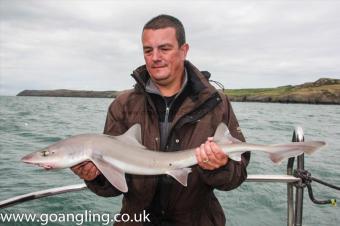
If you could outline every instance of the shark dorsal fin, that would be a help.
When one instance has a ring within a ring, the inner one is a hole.
[[[226,124],[222,122],[222,123],[219,124],[215,132],[213,140],[216,142],[217,142],[221,141],[225,139],[227,134],[225,133],[229,133],[229,132],[228,128]]]
[[[243,142],[235,138],[231,135],[229,130],[226,124],[222,122],[218,125],[218,126],[215,132],[213,140],[217,143],[219,143],[223,141],[231,144],[234,143],[241,143]]]
[[[125,143],[135,146],[145,148],[142,144],[141,128],[140,124],[135,124],[129,128],[125,133],[119,136],[116,136],[115,138]]]

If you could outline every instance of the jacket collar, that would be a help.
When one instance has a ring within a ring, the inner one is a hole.
[[[188,79],[187,83],[191,88],[193,97],[198,96],[204,96],[208,94],[210,96],[211,94],[216,92],[216,89],[211,85],[210,84],[208,80],[191,62],[186,60],[184,64],[188,75]],[[147,92],[148,82],[150,80],[150,76],[147,70],[145,65],[143,65],[134,70],[131,76],[136,80],[135,90],[138,91],[143,92]]]
[[[145,88],[146,92],[156,94],[162,96],[162,93],[161,95],[160,91],[153,81],[150,79],[148,79],[147,83],[146,81],[146,86]],[[180,89],[177,93],[176,96],[180,94],[186,86],[188,82],[188,76],[187,71],[185,68],[184,79],[183,83]]]
[[[186,90],[189,90],[188,95],[189,98],[185,98],[184,102],[181,105],[181,110],[177,112],[172,122],[173,126],[177,124],[181,119],[185,119],[183,117],[196,109],[200,109],[206,103],[211,102],[207,100],[220,101],[216,96],[218,91],[211,85],[206,77],[192,64],[188,61],[185,61],[185,67],[187,71],[188,75],[188,79],[186,87]],[[147,97],[150,97],[146,90],[147,82],[150,78],[145,65],[138,67],[133,73],[132,76],[136,80],[135,91],[143,93]],[[156,112],[155,107],[151,100],[148,98],[149,102]]]

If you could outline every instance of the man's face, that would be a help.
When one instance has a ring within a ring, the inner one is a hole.
[[[188,45],[184,44],[180,48],[176,38],[176,33],[175,29],[170,27],[171,28],[155,29],[157,30],[149,29],[144,29],[142,36],[142,40],[145,63],[148,71],[153,80],[159,85],[164,86],[168,85],[178,80],[182,76],[184,68],[184,62],[188,49]]]

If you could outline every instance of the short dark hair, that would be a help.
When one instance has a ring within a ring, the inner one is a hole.
[[[174,17],[169,15],[162,14],[153,18],[144,25],[143,30],[143,31],[146,29],[153,29],[153,30],[171,27],[175,29],[176,33],[176,38],[178,42],[179,46],[181,46],[186,43],[185,32],[184,27],[180,20]]]

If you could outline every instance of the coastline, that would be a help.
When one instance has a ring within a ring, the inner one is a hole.
[[[236,102],[258,102],[281,103],[293,103],[316,104],[340,104],[340,79],[321,78],[314,82],[310,82],[299,85],[292,86],[292,85],[278,87],[274,88],[246,89],[227,89],[224,93],[228,95],[229,99]]]
[[[293,86],[292,85],[282,86],[274,88],[239,89],[225,89],[224,93],[228,96],[231,101],[238,102],[256,102],[279,103],[292,103],[315,104],[331,104],[340,105],[340,79],[321,78],[316,81]],[[24,90],[17,94],[17,96],[30,96],[53,97],[71,97],[94,98],[114,98],[124,91],[98,91],[76,90],[59,89],[55,90]]]
[[[58,89],[56,90],[24,90],[17,94],[16,96],[30,96],[51,97],[72,97],[91,98],[114,98],[119,95],[122,91],[98,91],[78,90]]]

